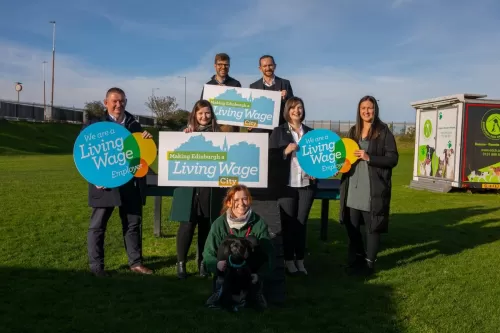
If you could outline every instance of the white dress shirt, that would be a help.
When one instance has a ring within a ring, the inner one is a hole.
[[[270,87],[274,85],[275,83],[275,77],[273,74],[273,77],[271,83],[266,82],[266,81],[263,77],[263,83],[265,86]]]
[[[124,125],[126,120],[126,116],[125,114],[121,122],[118,122],[116,116],[115,118],[112,114],[108,113],[109,117],[116,123],[121,124],[119,125]]]
[[[306,173],[302,170],[299,164],[296,155],[295,151],[291,153],[291,163],[290,168],[289,187],[304,187],[310,185],[310,180]],[[293,137],[296,144],[300,144],[299,143],[304,133],[302,124],[299,129],[299,133],[293,130],[293,129],[289,124],[289,130],[292,134]]]

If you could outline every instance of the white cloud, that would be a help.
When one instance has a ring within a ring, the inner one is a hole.
[[[397,8],[407,3],[411,3],[413,1],[411,0],[393,0],[392,3],[391,7],[393,8]]]
[[[307,17],[314,17],[310,15],[315,9],[317,11],[321,6],[318,7],[317,1],[303,0],[289,0],[285,2],[281,0],[255,0],[247,3],[248,7],[230,16],[228,20],[220,25],[220,29],[224,38],[232,38],[236,39],[247,38],[265,33],[267,34],[289,26],[297,26],[302,23],[307,23]],[[287,34],[282,36],[285,39],[291,37]]]
[[[277,73],[277,75],[291,80],[295,94],[305,100],[308,120],[345,120],[354,119],[358,99],[367,94],[371,94],[380,100],[381,116],[388,121],[414,121],[414,112],[410,105],[411,101],[457,93],[483,93],[493,97],[498,97],[496,78],[500,72],[500,62],[495,56],[485,57],[457,66],[461,58],[457,57],[454,61],[441,60],[438,66],[425,67],[415,74],[398,75],[386,64],[388,75],[368,75],[361,69],[349,70],[326,66],[313,66],[306,64],[302,67],[298,67],[294,73]],[[107,89],[113,86],[122,87],[127,93],[129,102],[128,110],[138,114],[149,114],[144,103],[151,94],[151,88],[161,88],[154,94],[176,96],[180,107],[184,107],[184,80],[177,75],[187,76],[187,105],[188,111],[200,96],[203,84],[213,75],[213,67],[206,65],[180,70],[167,76],[126,76],[107,70],[98,68],[77,58],[58,53],[56,57],[55,84],[55,105],[82,107],[86,101],[102,100]],[[14,89],[14,81],[21,81],[25,85],[20,97],[22,101],[43,103],[42,60],[48,60],[46,77],[47,91],[47,102],[50,102],[51,64],[51,53],[5,41],[0,41],[0,98],[17,100],[17,94]],[[252,73],[230,73],[246,87],[259,76],[253,70]]]

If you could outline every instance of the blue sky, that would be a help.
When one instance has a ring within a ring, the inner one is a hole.
[[[258,59],[262,54],[271,54],[276,58],[278,76],[290,79],[296,95],[305,99],[308,120],[354,120],[358,99],[367,94],[374,94],[380,101],[382,119],[389,121],[414,121],[414,112],[410,105],[411,101],[458,93],[481,93],[499,99],[500,49],[500,2],[492,0],[357,0],[151,1],[107,1],[83,0],[72,2],[59,0],[45,1],[26,0],[21,2],[5,2],[2,6],[2,19],[0,23],[0,99],[17,99],[14,82],[23,81],[22,101],[43,102],[42,61],[48,61],[46,69],[47,101],[50,97],[52,30],[50,20],[57,20],[56,36],[55,104],[82,107],[85,101],[101,100],[109,86],[120,86],[126,90],[129,102],[128,110],[138,114],[149,114],[144,105],[153,88],[159,88],[154,94],[175,96],[180,106],[184,107],[184,81],[177,76],[187,76],[187,109],[191,107],[200,94],[203,84],[214,74],[213,57],[218,52],[228,52],[231,57],[230,75],[240,80],[245,88],[259,78]]]

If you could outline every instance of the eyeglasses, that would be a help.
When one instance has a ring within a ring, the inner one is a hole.
[[[230,67],[230,64],[225,64],[217,63],[216,66],[219,67]]]

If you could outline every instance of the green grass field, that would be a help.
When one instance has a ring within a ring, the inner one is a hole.
[[[0,197],[1,201],[0,281],[0,332],[118,332],[122,333],[191,332],[391,332],[498,332],[500,324],[500,199],[496,194],[434,193],[409,189],[413,154],[410,145],[400,145],[400,163],[394,171],[392,213],[389,233],[383,236],[376,276],[366,280],[347,276],[343,271],[347,240],[345,231],[338,223],[338,203],[331,202],[328,242],[319,242],[319,202],[315,203],[310,216],[307,266],[311,276],[301,279],[287,280],[288,300],[284,307],[270,309],[261,314],[248,310],[234,314],[205,309],[203,305],[210,290],[210,282],[194,276],[185,281],[175,279],[175,241],[176,223],[165,222],[163,238],[153,237],[153,199],[149,199],[145,208],[143,233],[145,263],[157,270],[154,276],[141,276],[128,272],[118,216],[112,216],[106,238],[106,266],[115,272],[111,278],[95,278],[88,273],[86,246],[86,236],[90,210],[87,206],[87,186],[75,169],[71,155],[72,144],[80,126],[0,122]],[[164,217],[169,212],[170,200],[164,199]],[[188,270],[195,272],[191,261]]]

